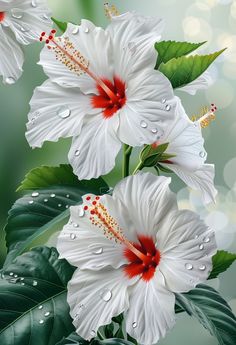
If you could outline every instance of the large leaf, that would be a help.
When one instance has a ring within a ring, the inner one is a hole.
[[[67,165],[62,165],[58,167],[42,167],[32,170],[26,177],[19,188],[21,190],[27,191],[25,195],[16,201],[9,213],[8,221],[5,228],[6,234],[6,241],[9,253],[5,262],[5,266],[9,264],[15,257],[27,249],[37,239],[43,235],[52,233],[56,230],[60,230],[63,224],[67,220],[69,213],[68,207],[77,204],[82,201],[81,196],[87,193],[102,194],[108,191],[108,187],[102,178],[85,181],[79,181],[72,171],[71,167]]]
[[[17,257],[16,261],[8,267],[5,271],[0,280],[0,344],[9,345],[36,345],[53,345],[65,336],[71,333],[74,329],[69,313],[69,307],[66,301],[66,286],[74,270],[65,260],[58,260],[58,253],[54,248],[38,247],[29,252]]]
[[[94,339],[90,342],[85,340],[79,336],[79,335],[74,332],[67,336],[69,337],[63,339],[55,345],[89,345],[87,344],[96,345],[133,345],[133,343],[123,339],[113,338],[102,340]]]
[[[209,279],[211,279],[215,278],[221,273],[227,270],[236,259],[236,254],[230,253],[226,251],[220,250],[222,251],[219,251],[214,255],[212,260],[213,266],[213,268],[210,274]]]
[[[167,41],[156,42],[155,47],[158,53],[158,56],[156,66],[157,70],[161,63],[165,63],[174,58],[177,58],[188,54],[194,51],[207,42],[196,43],[169,41],[171,40]]]
[[[182,87],[188,84],[193,81],[201,75],[211,64],[225,49],[219,51],[212,54],[206,55],[195,55],[187,57],[183,56],[178,58],[174,58],[170,60],[166,63],[161,63],[159,69],[170,81],[174,89],[175,88]]]
[[[211,334],[217,338],[220,345],[236,345],[236,319],[226,301],[221,297],[217,291],[210,287],[202,284],[200,284],[194,289],[187,293],[181,294],[176,294],[176,299],[177,311],[180,311],[180,307],[190,315],[196,317],[205,328],[209,330]]]

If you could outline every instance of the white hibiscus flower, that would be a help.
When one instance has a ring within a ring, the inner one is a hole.
[[[140,173],[121,181],[115,188],[112,196],[106,195],[100,197],[92,195],[85,195],[83,199],[83,205],[71,207],[71,217],[69,222],[62,231],[58,240],[58,248],[61,258],[65,258],[73,265],[78,267],[68,285],[68,301],[76,331],[83,337],[87,339],[95,336],[98,329],[101,325],[109,324],[114,316],[124,313],[126,321],[126,331],[141,344],[155,344],[175,324],[175,292],[187,292],[198,284],[206,280],[212,267],[212,256],[216,251],[214,232],[208,228],[199,218],[197,214],[187,210],[178,210],[175,196],[169,189],[170,178],[162,177],[157,177],[149,173]]]
[[[0,74],[3,78],[3,82],[6,84],[13,84],[18,80],[22,73],[22,68],[24,60],[24,56],[20,45],[27,45],[38,39],[41,32],[45,29],[49,30],[52,25],[50,18],[51,12],[46,4],[46,0],[0,0],[0,49],[1,53],[0,60]]]
[[[177,98],[176,116],[175,120],[162,137],[154,145],[154,146],[165,143],[169,143],[166,153],[176,156],[166,161],[161,163],[164,166],[169,168],[181,178],[190,188],[201,191],[204,203],[208,203],[214,201],[217,193],[214,183],[215,169],[214,164],[206,164],[207,153],[204,148],[204,140],[202,136],[201,128],[206,126],[215,116],[214,113],[216,109],[213,103],[210,109],[206,110],[205,114],[194,122],[189,119],[179,99]]]
[[[44,84],[36,89],[32,98],[26,137],[32,147],[41,147],[44,141],[56,141],[61,137],[73,137],[72,146],[69,153],[69,160],[76,175],[81,179],[90,179],[107,173],[115,166],[115,159],[121,147],[122,142],[131,146],[139,146],[153,142],[162,136],[175,116],[175,100],[170,82],[162,73],[154,70],[157,54],[154,48],[154,43],[159,40],[163,25],[162,20],[157,20],[132,13],[127,13],[113,18],[105,31],[88,20],[82,20],[80,27],[70,24],[65,33],[60,37],[42,35],[42,40],[46,41],[47,46],[42,50],[40,62],[49,78]]]

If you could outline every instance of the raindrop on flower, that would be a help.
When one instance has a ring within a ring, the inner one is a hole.
[[[199,270],[203,271],[207,268],[206,267],[205,265],[201,265],[200,267],[199,265]]]
[[[5,82],[9,85],[11,85],[15,83],[16,81],[14,77],[7,77],[6,79],[5,77]]]
[[[166,99],[164,97],[162,100],[163,105],[165,102],[166,104]]]
[[[50,314],[49,310],[48,312],[45,312],[44,316],[46,316],[46,317],[50,315]]]
[[[30,27],[26,26],[23,27],[22,25],[20,28],[21,32],[26,32],[30,31]]]
[[[187,263],[186,262],[185,267],[187,270],[192,270],[193,269],[193,265],[189,263]]]
[[[89,28],[87,26],[85,29],[84,27],[84,32],[87,33],[89,33]]]
[[[42,318],[40,321],[39,319],[39,324],[43,324],[44,322],[44,320]]]
[[[165,107],[166,111],[170,111],[171,107],[171,105],[167,104]]]
[[[199,247],[200,250],[203,250],[204,249],[204,245],[202,244],[200,244]]]
[[[132,325],[133,328],[136,328],[137,326],[137,322],[133,322]]]
[[[88,248],[91,252],[93,254],[98,255],[103,253],[103,248],[100,246],[99,246],[92,244],[93,245],[89,245]]]
[[[157,128],[153,128],[152,130],[151,128],[151,132],[154,134],[155,134],[159,131],[158,130]]]
[[[102,301],[103,300],[106,302],[110,301],[112,297],[112,293],[109,289],[105,289],[101,294]]]
[[[50,196],[52,198],[54,198],[56,196],[53,192]]]
[[[21,19],[23,17],[23,13],[21,9],[16,8],[12,8],[14,9],[11,9],[11,14],[13,18],[17,19]]]
[[[74,223],[73,226],[74,227],[76,228],[80,226],[76,223]]]
[[[203,239],[203,242],[208,243],[210,242],[210,238],[208,237],[207,237]]]
[[[78,211],[78,215],[79,217],[83,217],[85,213],[83,208],[84,207],[80,206]]]
[[[39,193],[38,192],[34,192],[30,195],[33,197],[38,197],[39,195]]]
[[[71,114],[71,110],[67,107],[64,106],[62,107],[57,111],[57,115],[61,118],[63,119],[68,118]]]
[[[203,158],[206,156],[206,152],[205,151],[201,151],[199,154],[200,157]]]
[[[43,306],[41,304],[38,308],[39,310],[43,309]]]
[[[78,34],[79,30],[79,26],[77,26],[73,29],[72,34],[74,35]]]
[[[140,123],[141,127],[143,128],[147,128],[147,123],[146,122],[142,120]]]
[[[76,235],[72,233],[71,232],[70,237],[72,240],[76,239]]]
[[[32,200],[31,200],[27,203],[32,204],[35,202]]]
[[[42,18],[48,21],[50,20],[50,19],[47,14],[43,14]]]
[[[80,154],[80,150],[78,148],[75,152],[75,156],[79,156]]]
[[[37,0],[32,0],[31,2],[31,6],[35,8],[37,7]]]
[[[33,286],[37,286],[38,284],[38,283],[35,279],[32,284]]]

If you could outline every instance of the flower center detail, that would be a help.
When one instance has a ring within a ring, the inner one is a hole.
[[[217,107],[212,103],[210,108],[206,107],[203,107],[201,110],[200,114],[192,116],[191,120],[196,123],[199,123],[201,127],[201,128],[205,128],[209,126],[210,123],[214,120],[215,120],[215,113],[217,109]]]
[[[5,12],[0,12],[0,22],[2,22],[3,21],[5,16]]]
[[[103,110],[103,115],[105,118],[109,118],[113,116],[116,112],[124,106],[126,102],[125,87],[125,83],[115,76],[112,83],[111,81],[106,79],[102,79],[102,80],[107,87],[111,90],[113,94],[115,94],[117,98],[115,99],[113,98],[106,92],[104,90],[99,84],[97,84],[97,88],[99,95],[95,95],[91,97],[91,102],[93,107],[96,108],[102,108]]]
[[[97,196],[94,198],[87,196],[86,199],[87,203],[84,207],[84,211],[91,213],[89,218],[92,224],[102,230],[104,235],[111,240],[115,240],[116,243],[124,244],[125,248],[124,253],[125,258],[127,259],[129,263],[125,265],[124,270],[125,274],[130,278],[132,278],[138,275],[145,281],[149,281],[154,275],[156,268],[160,262],[161,256],[160,252],[156,249],[154,241],[151,236],[139,235],[138,238],[139,243],[132,243],[125,237],[123,232],[116,220],[111,216],[105,206],[99,201],[101,197]]]

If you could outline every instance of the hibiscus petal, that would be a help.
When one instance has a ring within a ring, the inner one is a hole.
[[[24,60],[23,53],[20,46],[13,37],[11,31],[7,28],[1,25],[0,26],[0,49],[1,53],[0,66],[0,75],[3,76],[3,82],[7,84],[12,84],[19,79],[22,73],[22,67]]]
[[[119,124],[119,119],[116,115],[109,119],[105,119],[102,114],[92,117],[82,128],[80,136],[74,138],[69,154],[69,160],[73,168],[75,174],[81,179],[87,179],[96,178],[102,175],[106,174],[114,168],[116,157],[121,147],[121,143],[117,138],[116,132]]]
[[[127,310],[129,304],[127,288],[136,280],[127,279],[122,270],[115,270],[111,269],[101,270],[99,272],[91,271],[80,271],[77,269],[68,285],[68,296],[67,300],[70,306],[71,314],[76,331],[79,335],[86,339],[94,338],[98,329],[101,325],[110,324],[112,318]]]
[[[56,141],[61,137],[69,137],[80,133],[84,118],[85,115],[95,111],[91,109],[90,101],[88,97],[80,93],[77,88],[64,89],[48,80],[41,86],[36,88],[30,103],[31,107],[31,111],[29,115],[29,120],[27,127],[26,137],[30,145],[34,147],[41,147],[43,143],[48,140],[51,141]]]
[[[198,90],[204,90],[209,88],[213,83],[213,79],[211,74],[207,71],[205,72],[192,82],[183,87],[179,88],[178,89],[178,90],[187,92],[188,93],[192,95],[195,95]]]
[[[152,279],[148,283],[140,279],[134,286],[130,288],[130,305],[126,319],[126,331],[141,344],[153,344],[157,343],[159,339],[165,336],[167,331],[173,327],[175,322],[175,313],[174,309],[175,301],[175,295],[165,287],[165,281],[163,276],[158,270]]]
[[[191,211],[184,210],[170,213],[157,233],[157,246],[161,254],[161,260],[159,266],[159,268],[165,278],[167,287],[172,291],[177,292],[183,292],[188,291],[193,288],[198,284],[206,280],[212,268],[212,257],[216,252],[217,248],[216,245],[214,232],[207,227],[203,221],[201,221],[198,215]]]
[[[113,193],[113,197],[120,199],[123,204],[127,209],[131,220],[137,233],[142,235],[146,234],[151,236],[155,234],[163,220],[169,212],[177,208],[176,199],[173,193],[169,189],[170,178],[162,177],[157,177],[150,173],[138,173],[137,175],[124,179],[118,184],[116,186]],[[126,229],[127,233],[130,229]]]

